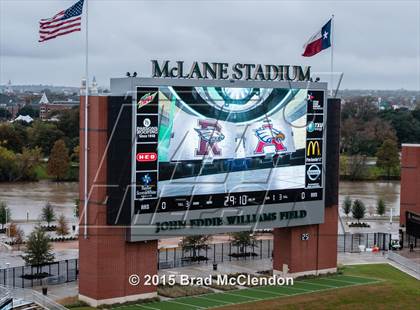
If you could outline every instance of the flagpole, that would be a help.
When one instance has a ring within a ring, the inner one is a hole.
[[[87,228],[88,222],[87,218],[88,214],[88,100],[89,86],[88,55],[88,46],[89,48],[88,41],[88,0],[85,0],[86,6],[86,23],[85,28],[86,26],[85,47],[85,93],[84,116],[84,238],[87,239],[88,237],[88,232]]]
[[[333,35],[334,29],[334,14],[332,14],[331,21],[331,31],[330,35],[331,43],[331,54],[330,73],[330,80],[331,88],[330,92],[331,98],[333,95],[333,68],[334,63],[333,60],[334,48],[334,44],[333,39],[334,39]]]

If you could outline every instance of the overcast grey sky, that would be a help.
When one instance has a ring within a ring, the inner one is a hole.
[[[404,1],[283,1],[239,0],[233,1],[211,0],[170,1],[146,0],[89,0],[89,43],[90,73],[96,77],[100,85],[108,86],[110,77],[123,76],[126,71],[137,71],[143,76],[151,76],[150,59],[184,60],[189,63],[194,60],[236,63],[287,64],[312,65],[312,71],[328,71],[330,67],[330,54],[329,49],[311,58],[301,57],[302,47],[309,37],[321,27],[331,14],[335,14],[334,45],[334,61],[336,71],[345,72],[342,88],[395,89],[402,88],[420,90],[420,0]],[[45,84],[78,86],[84,73],[84,31],[72,34],[43,43],[38,43],[38,19],[50,17],[73,4],[77,0],[0,0],[0,84],[5,84],[10,79],[13,84]]]

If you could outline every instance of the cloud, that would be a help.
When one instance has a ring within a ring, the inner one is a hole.
[[[334,42],[334,69],[345,73],[342,88],[420,89],[420,3],[416,1],[342,1],[338,2],[316,1],[136,1],[89,0],[89,71],[96,76],[100,84],[108,86],[110,77],[122,76],[127,71],[138,71],[143,76],[150,76],[150,59],[163,59],[195,61],[249,62],[271,64],[294,64],[311,65],[314,71],[328,71],[330,67],[330,50],[310,58],[304,58],[300,56],[304,42],[321,27],[331,14],[335,13]],[[5,84],[10,78],[14,84],[39,83],[78,85],[84,73],[84,32],[76,33],[42,44],[37,43],[38,19],[48,17],[71,5],[75,1],[18,1],[0,0],[0,83]]]

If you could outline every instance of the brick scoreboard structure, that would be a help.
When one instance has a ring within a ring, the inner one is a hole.
[[[420,214],[420,144],[402,144],[401,171],[401,186],[400,209],[400,225],[405,227],[406,221],[406,212],[408,211],[416,214]]]
[[[112,115],[108,115],[112,97],[96,97],[89,97],[89,128],[83,128],[84,120],[84,100],[81,100],[80,112],[80,159],[80,177],[84,172],[84,132],[88,129],[88,187],[89,191],[87,237],[84,236],[84,228],[85,215],[83,195],[84,189],[83,177],[80,178],[80,221],[79,252],[80,259],[79,298],[93,306],[118,303],[157,296],[156,286],[130,285],[128,280],[130,275],[135,274],[142,276],[157,274],[157,241],[137,242],[131,243],[126,241],[127,228],[122,226],[109,226],[107,203],[109,189],[107,183],[111,175],[114,178],[119,168],[118,162],[109,164],[106,156],[108,147],[118,147],[118,144],[110,146],[108,122]],[[326,197],[325,222],[322,224],[274,229],[273,269],[279,272],[286,271],[283,266],[287,265],[287,272],[292,275],[313,274],[336,271],[337,262],[338,181],[338,152],[340,100],[328,100],[328,141],[330,146],[327,150],[327,168],[325,181],[326,187]],[[302,236],[308,236],[309,240],[302,240]],[[126,122],[121,122],[124,127]]]
[[[339,146],[340,124],[340,99],[328,99],[327,139],[328,143],[326,160],[325,189],[325,219],[323,224],[281,228],[277,228],[273,230],[273,268],[274,272],[279,274],[295,276],[333,272],[337,271],[337,240],[338,218],[338,196],[339,174]]]
[[[88,161],[88,188],[90,192],[88,207],[88,223],[87,238],[84,237],[84,212],[83,208],[84,202],[83,198],[84,188],[83,177],[80,178],[80,218],[79,253],[80,259],[79,298],[93,306],[123,302],[157,296],[156,287],[139,285],[133,286],[129,284],[128,279],[131,274],[136,274],[140,275],[157,273],[157,241],[130,243],[126,242],[126,228],[117,226],[107,226],[106,208],[107,188],[107,176],[106,151],[108,140],[108,97],[89,97],[89,117],[88,140],[89,144]],[[84,150],[81,146],[80,155],[80,177],[84,172]],[[81,100],[80,125],[84,125],[84,100]],[[84,145],[84,128],[80,127],[80,146]]]

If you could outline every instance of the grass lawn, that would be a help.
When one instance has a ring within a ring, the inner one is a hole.
[[[420,282],[387,264],[375,264],[371,265],[358,265],[344,267],[343,272],[344,276],[358,276],[381,280],[381,282],[361,286],[345,287],[333,290],[321,292],[317,292],[290,297],[274,299],[261,302],[246,303],[240,306],[240,310],[288,309],[367,309],[371,310],[376,309],[420,309]],[[239,307],[234,305],[220,308],[224,310],[239,309]],[[322,283],[315,280],[311,280],[315,283]],[[319,280],[322,281],[330,281],[328,280]]]
[[[367,309],[419,309],[420,301],[420,282],[387,264],[347,266],[343,269],[343,274],[317,278],[297,280],[293,287],[275,286],[256,287],[239,290],[172,299],[167,301],[122,306],[113,309],[126,310],[192,310],[212,308],[225,309],[247,309],[251,310],[278,309]],[[88,310],[88,306],[83,308],[72,308],[79,310]]]

